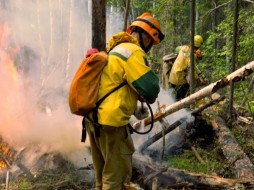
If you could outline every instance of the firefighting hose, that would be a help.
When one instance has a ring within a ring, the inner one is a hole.
[[[153,128],[154,122],[154,118],[152,109],[150,105],[146,102],[147,105],[150,112],[150,116],[151,114],[150,119],[151,117],[150,127],[147,131],[141,132],[137,130],[130,125],[131,130],[136,133],[138,134],[145,135],[143,134],[148,134]],[[143,107],[143,102],[141,102],[141,106]]]

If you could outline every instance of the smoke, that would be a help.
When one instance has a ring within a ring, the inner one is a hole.
[[[89,146],[88,139],[85,144],[80,142],[81,136],[81,117],[71,114],[68,105],[68,94],[69,88],[72,78],[83,58],[87,49],[91,48],[92,41],[91,28],[91,0],[52,1],[26,0],[9,0],[0,2],[0,89],[0,134],[4,139],[7,142],[17,150],[32,144],[37,144],[45,148],[41,149],[50,152],[59,152],[66,156],[74,163],[82,163],[88,156],[87,146]],[[115,20],[107,20],[108,24],[114,22],[114,28],[107,24],[107,39],[113,33],[118,32],[119,28],[116,27],[116,23],[123,24],[119,20],[111,11],[106,12],[111,13],[110,18]]]
[[[175,102],[175,98],[174,94],[171,88],[167,91],[161,88],[157,99],[156,102],[151,105],[152,110],[154,115],[157,112],[159,112],[158,107],[160,105],[165,105],[165,107],[169,106]],[[152,137],[156,134],[160,132],[161,132],[163,125],[158,121],[154,123],[152,131],[147,134],[143,135],[133,133],[133,138],[136,150],[137,149],[138,149],[140,145],[141,145],[147,140]],[[181,109],[177,111],[167,116],[166,116],[164,121],[170,123],[168,124],[173,124],[173,123],[181,118],[185,120],[185,124],[181,126],[184,127],[186,123],[191,123],[194,119],[192,115],[191,117],[190,111],[189,111],[185,109]],[[181,140],[178,133],[179,129],[178,126],[176,129],[166,135],[167,143],[167,147],[169,147],[169,144],[176,144]],[[146,126],[142,126],[142,120],[141,123],[141,127],[139,130],[140,132],[144,132],[148,130],[149,129],[151,125]],[[137,120],[133,115],[131,118],[131,122],[132,124],[136,122]],[[155,148],[157,148],[161,146],[157,144],[162,142],[160,140],[156,143],[153,144],[158,147]]]
[[[47,151],[52,152],[56,151],[68,156],[74,160],[76,154],[85,153],[84,147],[89,145],[80,142],[81,134],[81,117],[75,116],[70,113],[68,105],[68,93],[70,82],[74,73],[78,67],[84,56],[84,52],[91,47],[91,17],[88,15],[89,9],[87,0],[62,1],[21,1],[12,0],[8,1],[1,1],[0,6],[1,11],[0,18],[0,88],[0,133],[4,140],[16,149],[28,146],[30,144],[37,144],[46,147]],[[79,159],[84,159],[84,155]]]
[[[88,139],[85,144],[80,142],[81,134],[81,117],[77,116],[71,114],[68,105],[68,92],[71,80],[78,67],[82,60],[87,49],[91,48],[91,0],[76,0],[66,1],[60,0],[56,1],[22,0],[9,0],[7,1],[0,1],[0,98],[0,134],[4,139],[7,142],[17,150],[21,149],[32,144],[37,144],[45,148],[41,149],[50,152],[60,152],[72,161],[77,164],[83,163],[84,157],[88,158]],[[107,38],[117,32],[121,31],[122,19],[117,15],[122,15],[111,7],[108,11],[109,16],[107,22]],[[158,100],[161,104],[170,105],[174,100],[168,96],[162,91]],[[154,111],[157,107],[157,102],[153,106]]]

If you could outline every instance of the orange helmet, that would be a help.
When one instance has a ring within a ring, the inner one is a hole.
[[[127,33],[131,33],[131,31],[132,27],[136,26],[139,27],[148,33],[154,41],[154,43],[152,44],[156,45],[160,43],[164,38],[164,34],[161,32],[160,25],[157,20],[153,18],[153,17],[150,13],[146,12],[140,16],[135,19],[127,29]]]

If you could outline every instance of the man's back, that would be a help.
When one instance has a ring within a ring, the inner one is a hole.
[[[187,74],[187,70],[190,59],[190,47],[187,45],[183,46],[180,46],[179,53],[174,63],[170,73],[169,80],[170,83],[176,85],[181,85],[187,83],[186,79],[185,78]]]
[[[155,101],[159,92],[159,80],[157,76],[152,72],[151,68],[147,66],[145,60],[146,54],[136,43],[123,42],[114,47],[109,53],[107,66],[105,67],[101,77],[99,95],[99,99],[108,92],[120,84],[125,81],[129,84],[124,86],[112,94],[103,101],[99,108],[99,123],[101,124],[113,126],[121,126],[126,125],[129,121],[130,117],[134,112],[136,108],[136,103],[138,99],[138,95],[135,91],[149,101]]]

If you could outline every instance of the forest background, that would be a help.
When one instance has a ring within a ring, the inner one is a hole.
[[[202,48],[204,55],[203,60],[198,65],[198,66],[211,83],[216,81],[224,77],[228,74],[232,72],[232,68],[234,13],[235,1],[221,0],[197,0],[195,8],[195,29],[194,34],[198,34],[202,36],[204,40]],[[127,25],[138,16],[142,13],[146,11],[153,13],[156,18],[161,24],[162,30],[165,35],[165,39],[161,44],[154,46],[149,55],[150,60],[153,69],[157,74],[161,74],[162,57],[167,54],[174,52],[177,46],[190,43],[191,1],[181,0],[131,0],[133,1],[126,0],[120,1],[112,0],[107,2],[108,7],[113,6],[119,9],[118,13],[122,15],[123,19],[126,12],[127,5],[129,2],[129,9],[127,13]],[[254,1],[248,0],[237,1],[239,10],[236,45],[236,63],[235,68],[236,70],[254,59]],[[249,78],[243,83],[236,84],[234,91],[235,97],[235,102],[241,103],[249,84],[250,84],[251,78]],[[254,109],[253,93],[249,93],[246,106],[250,112]]]
[[[161,44],[154,46],[149,55],[149,60],[154,71],[161,77],[162,56],[175,51],[177,46],[190,42],[191,4],[195,1],[187,0],[84,0],[57,1],[53,0],[45,1],[10,1],[0,1],[2,13],[1,22],[3,32],[0,51],[5,56],[1,56],[2,62],[8,64],[0,64],[1,88],[0,94],[2,98],[0,104],[2,111],[0,115],[0,132],[7,142],[17,150],[23,150],[24,146],[29,150],[31,143],[47,148],[41,148],[42,153],[33,152],[29,155],[38,156],[45,152],[60,152],[74,163],[83,164],[84,157],[87,153],[84,144],[80,143],[80,127],[81,119],[71,115],[66,100],[71,79],[86,51],[92,46],[90,31],[95,32],[90,26],[91,14],[91,3],[104,5],[107,21],[112,17],[116,19],[107,23],[107,35],[105,40],[115,32],[120,32],[138,16],[145,11],[151,12],[160,22],[165,38]],[[205,57],[198,65],[211,84],[232,72],[233,51],[236,50],[236,70],[254,59],[254,0],[196,0],[195,13],[195,34],[203,35],[204,41],[202,48]],[[242,82],[235,83],[234,94],[234,103],[242,104],[243,97],[247,97],[245,107],[247,111],[253,115],[254,105],[254,92],[246,93],[253,78],[252,74]],[[237,35],[237,46],[233,49],[234,33],[234,19],[235,1],[239,6],[239,11]],[[247,146],[249,155],[254,159],[253,137],[245,137],[239,139]],[[180,164],[192,166],[194,170],[199,168],[194,157],[193,165],[189,164],[190,156],[186,156],[186,160],[176,160],[176,168]],[[202,165],[202,171],[209,172],[217,168],[222,168],[219,162],[208,162],[209,167]],[[26,187],[20,189],[29,189],[27,185],[34,186],[34,181],[19,179],[15,182]],[[15,77],[20,80],[6,80],[10,78],[8,70],[12,72],[15,67],[19,74]],[[214,158],[213,152],[204,150],[203,159],[207,153],[207,158]],[[55,180],[47,176],[53,184],[58,180],[62,180],[62,175]],[[223,88],[223,95],[229,95],[229,88]],[[247,135],[254,134],[252,126],[250,131],[246,130]],[[67,172],[67,177],[74,177],[71,172]],[[170,159],[170,166],[174,166],[173,159]],[[96,25],[96,29],[99,33],[100,26]],[[8,62],[3,58],[13,58]],[[96,9],[102,13],[101,9]],[[89,161],[89,156],[85,161]]]

